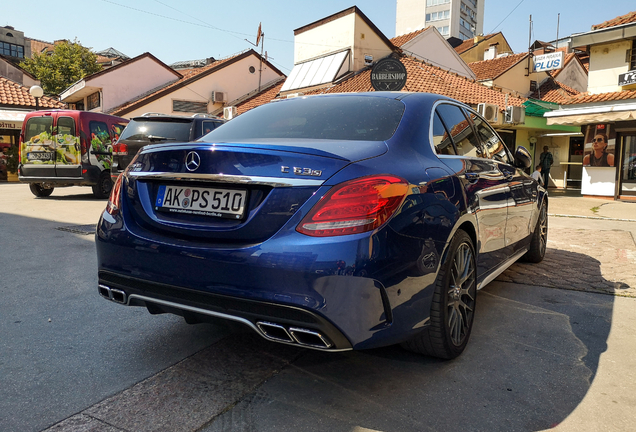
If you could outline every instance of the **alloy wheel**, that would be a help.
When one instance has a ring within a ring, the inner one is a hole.
[[[464,341],[470,331],[473,317],[476,293],[475,266],[474,254],[471,247],[468,243],[464,242],[458,248],[454,254],[450,277],[450,282],[447,294],[447,325],[452,343],[456,346],[460,346]]]

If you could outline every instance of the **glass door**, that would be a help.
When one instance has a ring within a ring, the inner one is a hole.
[[[624,135],[622,138],[622,153],[621,162],[622,160],[620,175],[620,191],[619,195],[632,195],[636,196],[636,135]]]

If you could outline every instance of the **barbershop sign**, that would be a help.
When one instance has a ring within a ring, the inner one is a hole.
[[[546,54],[534,56],[534,72],[548,71],[553,70],[560,69],[563,67],[564,59],[564,52],[562,51]]]
[[[621,86],[625,86],[629,85],[634,84],[636,83],[636,70],[633,70],[626,73],[622,74],[619,75],[619,80],[618,85]]]
[[[371,84],[376,91],[400,91],[405,86],[407,78],[406,68],[404,66],[399,60],[389,57],[381,60],[373,67],[371,74]]]

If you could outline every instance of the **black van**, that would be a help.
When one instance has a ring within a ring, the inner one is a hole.
[[[111,169],[112,180],[115,181],[118,175],[123,172],[140,149],[146,145],[170,142],[185,142],[194,141],[225,123],[225,119],[205,114],[196,114],[190,117],[186,116],[168,115],[153,113],[147,113],[141,116],[132,118],[122,133],[118,141],[113,147],[113,163]]]

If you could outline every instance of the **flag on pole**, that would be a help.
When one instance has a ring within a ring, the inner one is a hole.
[[[256,46],[258,46],[259,45],[261,37],[261,23],[259,23],[258,32],[257,31]]]

